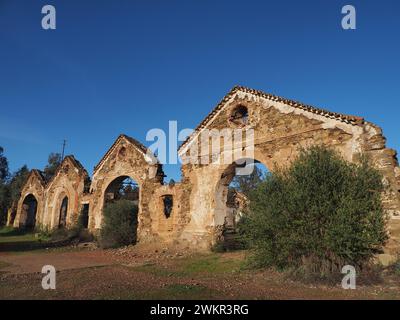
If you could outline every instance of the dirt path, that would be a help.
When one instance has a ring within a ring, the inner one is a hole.
[[[25,274],[41,272],[43,265],[53,265],[57,271],[67,270],[110,265],[114,263],[110,256],[105,254],[99,250],[97,251],[80,251],[62,252],[52,251],[40,253],[9,254],[0,254],[0,264],[4,264],[1,270],[3,273],[14,274]]]
[[[366,286],[358,285],[356,290],[343,290],[339,284],[331,286],[306,284],[288,279],[285,275],[272,270],[246,270],[242,268],[246,252],[238,252],[218,254],[204,254],[175,251],[169,248],[162,249],[146,246],[139,246],[112,250],[78,250],[73,248],[69,251],[52,249],[47,252],[29,252],[14,254],[0,254],[0,299],[400,299],[400,278],[386,277],[382,283]],[[43,290],[41,286],[41,269],[44,264],[55,265],[57,272],[57,290]]]

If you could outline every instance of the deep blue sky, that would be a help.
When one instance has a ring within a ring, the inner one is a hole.
[[[75,155],[91,173],[92,169],[120,133],[125,133],[149,145],[145,140],[146,132],[152,128],[168,128],[168,120],[177,120],[180,129],[195,127],[236,83],[266,91],[338,112],[363,116],[368,120],[382,126],[390,147],[400,150],[398,130],[400,121],[400,43],[400,1],[336,1],[332,0],[304,1],[167,0],[106,1],[48,0],[44,1],[0,0],[0,146],[4,146],[12,171],[26,163],[31,168],[43,168],[51,151],[60,151],[63,138],[68,140],[66,153]],[[46,4],[53,4],[57,10],[57,30],[47,32],[41,28],[41,7]],[[357,30],[344,31],[341,27],[341,7],[346,4],[353,4],[357,11]],[[179,179],[179,166],[166,166],[165,170],[169,178]]]

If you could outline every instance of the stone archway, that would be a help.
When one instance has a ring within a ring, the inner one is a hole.
[[[102,187],[97,203],[97,209],[101,214],[101,218],[103,215],[104,209],[107,203],[111,203],[123,199],[127,199],[133,202],[137,206],[138,212],[138,221],[142,216],[143,209],[142,202],[142,183],[144,182],[139,182],[137,178],[131,173],[124,174],[123,173],[109,177],[103,182]],[[126,196],[125,197],[123,188],[128,185],[137,190]]]
[[[64,196],[64,197],[61,202],[59,213],[59,219],[58,228],[65,228],[67,225],[68,207],[68,204],[69,200],[67,196]]]
[[[140,189],[139,185],[134,178],[124,175],[120,176],[115,178],[110,182],[105,190],[104,199],[105,203],[114,201],[123,200],[121,199],[132,201],[139,208],[139,195]]]
[[[75,207],[71,202],[73,191],[63,187],[54,190],[54,195],[46,201],[47,206],[45,210],[48,216],[45,225],[53,229],[64,228],[68,228],[72,226],[76,217],[74,217],[74,211]]]
[[[116,204],[121,201],[125,201],[128,202],[131,209],[130,222],[130,226],[132,226],[131,234],[133,235],[135,240],[134,242],[135,244],[137,240],[139,215],[141,214],[140,195],[140,185],[130,176],[123,175],[113,179],[106,187],[103,196],[103,200],[102,215],[104,216],[105,212],[110,204],[111,206]],[[113,212],[113,214],[118,214],[117,212]]]
[[[232,139],[225,140],[224,132],[232,131],[253,132],[253,154],[245,157],[257,159],[273,172],[276,164],[283,166],[290,165],[300,148],[317,144],[336,149],[347,161],[357,162],[361,155],[367,155],[384,177],[388,188],[383,197],[383,204],[391,219],[389,223],[390,231],[400,229],[391,222],[400,217],[400,172],[395,151],[387,148],[381,129],[363,118],[331,112],[270,94],[244,87],[235,87],[221,101],[182,144],[178,152],[180,157],[195,161],[183,162],[181,182],[168,186],[164,185],[162,166],[153,154],[138,141],[125,135],[120,135],[95,167],[91,185],[86,170],[71,156],[67,156],[57,170],[55,176],[49,181],[44,179],[41,171],[33,170],[23,188],[18,202],[14,226],[19,227],[26,223],[21,217],[25,196],[33,194],[37,201],[36,223],[55,228],[59,222],[62,191],[68,196],[67,220],[73,223],[83,207],[88,218],[88,228],[95,233],[101,226],[105,195],[111,182],[122,176],[132,177],[140,186],[139,195],[138,241],[160,238],[164,241],[181,240],[196,248],[209,248],[226,215],[225,189],[232,160],[227,164],[202,163],[202,158],[230,158],[230,153],[234,154],[233,159],[241,159],[243,155],[237,156],[236,151],[250,150],[247,137],[238,144]],[[201,133],[214,130],[222,136],[212,135],[210,141],[219,141],[217,149],[207,147],[192,154],[191,147],[202,144]],[[400,246],[397,239],[393,246]]]
[[[232,188],[231,184],[235,177],[251,177],[254,171],[261,165],[268,170],[268,167],[256,159],[243,158],[235,161],[220,170],[221,174],[214,188],[214,196],[213,221],[215,232],[214,237],[214,241],[220,241],[225,249],[231,249],[235,247],[235,236],[237,232],[237,225],[243,213],[249,202],[249,200],[245,194]],[[252,189],[250,185],[248,189]]]
[[[82,166],[74,157],[69,155],[65,157],[63,161],[57,169],[53,177],[47,184],[45,192],[45,200],[43,224],[48,228],[55,229],[64,227],[68,228],[72,227],[77,223],[79,214],[82,207],[81,202],[88,184],[89,179],[86,171]]]
[[[348,162],[357,162],[362,155],[367,155],[375,166],[384,176],[389,187],[383,196],[385,209],[394,218],[400,216],[399,177],[400,177],[397,160],[394,152],[385,146],[385,140],[379,127],[359,117],[331,112],[259,91],[243,87],[234,87],[199,125],[193,133],[183,142],[178,152],[185,162],[182,168],[183,182],[190,191],[189,205],[187,210],[190,220],[182,233],[182,238],[197,246],[213,243],[220,232],[220,227],[223,223],[223,200],[219,199],[223,191],[216,191],[227,165],[210,162],[206,163],[202,162],[203,158],[229,158],[238,159],[235,152],[252,151],[254,155],[249,157],[257,159],[273,172],[276,164],[281,167],[286,167],[291,164],[301,149],[314,145],[322,145],[337,150]],[[240,141],[235,143],[235,131],[246,137]],[[225,133],[228,129],[234,131],[232,138],[227,139]],[[219,135],[203,136],[209,132],[214,132]],[[211,144],[216,140],[217,149]],[[252,133],[250,140],[247,133]],[[203,140],[207,142],[203,147]]]
[[[222,172],[219,180],[216,185],[215,189],[214,198],[215,203],[214,216],[214,223],[216,226],[223,225],[227,223],[230,225],[234,225],[236,221],[227,221],[228,216],[227,215],[229,210],[227,206],[229,201],[228,197],[229,191],[229,186],[235,176],[241,175],[244,176],[248,176],[252,174],[256,167],[256,164],[262,164],[265,168],[269,168],[261,162],[255,159],[240,159],[226,166]]]
[[[89,228],[93,231],[100,230],[102,224],[104,204],[106,203],[106,196],[112,184],[128,177],[135,181],[139,187],[138,198],[138,224],[137,231],[139,240],[152,237],[151,218],[149,207],[152,197],[153,191],[162,185],[163,174],[161,166],[155,157],[142,145],[137,141],[124,135],[120,135],[96,167],[93,176],[92,184],[90,189],[91,197],[89,217]],[[114,195],[114,191],[109,193]]]
[[[25,229],[31,230],[35,228],[36,224],[36,218],[38,207],[38,202],[36,198],[33,194],[28,194],[24,199],[22,205],[22,210],[20,219]]]
[[[35,228],[42,224],[43,218],[43,206],[44,200],[45,182],[43,177],[40,171],[36,170],[32,170],[29,175],[26,182],[22,188],[21,193],[20,199],[19,199],[15,209],[16,209],[15,217],[13,222],[13,226],[17,228],[25,228],[27,221],[30,228]],[[30,218],[28,222],[27,220],[28,216],[28,212],[30,212]],[[31,209],[33,208],[33,203],[35,206],[35,210]]]

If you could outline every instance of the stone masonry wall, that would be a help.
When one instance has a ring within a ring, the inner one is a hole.
[[[228,127],[244,130],[254,129],[254,158],[262,163],[271,171],[277,166],[288,166],[296,156],[300,149],[315,144],[319,144],[331,147],[339,151],[346,160],[353,162],[358,161],[361,154],[367,154],[371,156],[373,163],[384,175],[388,190],[384,195],[384,205],[390,214],[391,220],[400,213],[399,188],[399,174],[397,161],[393,150],[385,148],[385,140],[380,129],[376,126],[358,119],[351,121],[319,113],[314,110],[301,109],[286,102],[267,98],[259,95],[238,90],[223,101],[223,106],[205,123],[198,130],[198,134],[206,129],[210,130],[214,129],[221,130]],[[187,215],[190,216],[190,223],[183,229],[182,238],[198,247],[209,247],[220,237],[225,209],[227,183],[221,186],[221,177],[225,175],[229,164],[187,164],[183,166],[183,171],[185,184],[191,186],[191,193]],[[204,156],[210,153],[210,149],[200,150],[198,154],[190,155],[190,144],[194,145],[199,142],[200,136],[195,136],[181,147],[180,154],[183,158],[200,161]],[[218,158],[223,160],[226,154],[233,154],[233,160],[237,160],[243,157],[246,146],[245,142],[240,145],[233,145],[230,150],[225,150],[222,136]],[[245,106],[248,111],[247,124],[241,127],[231,123],[232,114],[237,106]]]
[[[14,227],[23,226],[25,218],[21,216],[23,200],[31,194],[38,200],[37,223],[53,228],[57,227],[62,197],[69,196],[68,227],[74,224],[83,204],[89,204],[89,229],[96,234],[101,227],[105,195],[108,186],[118,177],[130,177],[139,184],[138,240],[142,242],[153,241],[164,243],[182,244],[200,250],[207,250],[220,238],[226,214],[226,200],[228,184],[234,175],[233,161],[249,157],[262,163],[271,171],[290,164],[302,148],[317,144],[335,148],[347,161],[356,162],[365,154],[383,175],[386,190],[383,196],[384,206],[388,213],[388,230],[392,236],[386,251],[392,253],[400,248],[400,204],[400,172],[395,151],[387,148],[385,139],[380,128],[358,117],[342,115],[313,107],[244,87],[234,87],[200,124],[191,136],[180,147],[179,154],[185,162],[182,166],[182,182],[169,185],[164,184],[162,166],[146,147],[128,136],[120,135],[95,168],[89,191],[87,187],[88,174],[73,157],[66,158],[51,181],[45,183],[39,171],[33,170],[23,189],[17,207]],[[209,146],[192,152],[200,141],[201,134],[207,130],[220,132],[225,129],[239,131],[245,139],[229,146],[224,136],[209,138]],[[163,199],[172,195],[173,205],[171,214],[168,218],[164,213]],[[254,133],[253,144],[249,144],[251,138],[244,133],[251,129]],[[218,141],[221,146],[215,150],[210,149],[213,141]],[[237,117],[238,112],[247,111],[242,120]],[[206,158],[213,163],[201,163]]]

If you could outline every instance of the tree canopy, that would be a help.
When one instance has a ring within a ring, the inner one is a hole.
[[[54,175],[58,167],[61,164],[62,160],[61,155],[60,153],[50,153],[48,159],[48,163],[45,167],[43,172],[46,180],[50,180]]]
[[[381,174],[364,158],[359,164],[353,164],[346,161],[338,154],[332,150],[317,146],[303,151],[288,169],[275,171],[251,193],[249,211],[242,222],[242,230],[250,246],[254,251],[253,259],[258,264],[264,266],[275,266],[279,268],[294,268],[324,275],[336,272],[347,264],[360,268],[371,260],[373,256],[381,250],[387,239],[384,210],[382,206],[381,195],[383,188]]]
[[[236,175],[233,179],[230,185],[230,186],[238,191],[243,193],[247,196],[249,195],[252,190],[256,189],[259,184],[264,180],[265,176],[262,170],[254,164],[252,164],[253,169],[250,175]]]
[[[9,175],[8,159],[4,156],[4,150],[0,145],[0,183],[4,183],[8,177]]]

